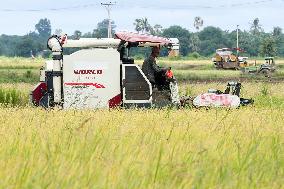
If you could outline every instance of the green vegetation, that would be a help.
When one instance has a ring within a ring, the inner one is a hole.
[[[27,93],[22,92],[18,89],[12,88],[9,89],[5,88],[1,88],[0,86],[0,105],[3,106],[26,106],[28,103],[29,98]]]
[[[220,81],[225,82],[229,80],[238,80],[250,82],[251,81],[273,81],[278,82],[284,80],[284,59],[276,59],[277,70],[269,79],[261,75],[249,74],[244,74],[237,70],[216,70],[210,60],[203,57],[197,59],[190,57],[179,57],[171,59],[163,57],[159,59],[159,65],[166,67],[172,67],[173,70],[176,77],[179,81],[200,82],[209,81]],[[18,58],[14,58],[0,57],[0,83],[37,83],[39,79],[39,70],[44,64],[45,59]],[[135,62],[142,65],[143,59],[138,58]],[[256,60],[259,65],[265,61],[259,58]],[[250,59],[250,63],[254,63],[254,59]]]
[[[271,78],[265,78],[261,81],[256,78],[247,77],[246,81],[242,82],[242,96],[254,99],[255,105],[228,110],[222,109],[146,109],[78,110],[61,110],[57,109],[47,110],[40,108],[32,107],[28,104],[29,94],[32,89],[39,69],[43,63],[44,59],[13,59],[1,57],[0,62],[0,102],[1,142],[0,175],[2,188],[279,188],[283,187],[284,169],[283,151],[284,135],[283,123],[284,109],[284,85]],[[179,84],[181,95],[195,96],[212,88],[224,90],[228,79],[242,79],[239,71],[215,70],[209,60],[182,59],[177,61],[169,60],[162,58],[161,63],[165,66],[171,66],[179,79],[183,79]],[[283,72],[283,60],[277,60],[280,69],[276,75]],[[36,77],[33,82],[27,78]],[[6,77],[6,73],[14,73]]]
[[[201,28],[203,25],[195,25],[197,32],[190,31],[187,29],[177,25],[175,25],[165,28],[158,24],[151,26],[147,18],[137,18],[134,22],[134,28],[137,32],[151,34],[171,38],[178,38],[180,43],[180,55],[184,57],[188,56],[193,58],[208,57],[215,53],[216,49],[225,47],[230,48],[236,47],[236,37],[237,33],[235,30],[230,32],[225,29],[223,30],[217,27],[211,26]],[[35,26],[35,32],[31,32],[23,36],[18,36],[0,35],[0,56],[15,56],[30,57],[34,56],[47,57],[51,54],[46,48],[46,42],[51,33],[51,22],[46,18],[40,20]],[[270,29],[274,32],[269,33],[265,33],[261,27],[261,21],[257,18],[255,18],[252,23],[249,31],[243,30],[245,31],[239,30],[239,46],[246,51],[241,56],[273,56],[284,57],[284,48],[283,44],[284,40],[284,35],[281,28],[276,26]],[[80,30],[75,30],[74,33],[68,36],[69,39],[90,38],[103,38],[107,37],[108,20],[104,19],[98,23],[96,28],[89,32],[83,34]],[[138,57],[144,57],[147,51],[141,49],[133,52]],[[116,26],[112,20],[112,34],[114,34]],[[71,49],[65,49],[64,53],[69,54],[74,51]],[[62,36],[62,30],[58,29],[54,33]],[[162,55],[167,57],[167,53],[165,50]],[[199,16],[199,21],[202,20]]]
[[[38,81],[39,79],[39,71],[31,70],[20,69],[20,70],[15,69],[9,70],[10,69],[5,70],[1,70],[0,68],[0,75],[1,75],[0,79],[0,83],[22,83],[20,82],[29,83],[34,83]]]

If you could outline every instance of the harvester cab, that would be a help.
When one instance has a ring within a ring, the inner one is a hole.
[[[160,103],[159,99],[166,99],[166,103],[159,104],[168,105],[171,103],[169,94],[163,95],[159,92],[155,93],[150,82],[142,71],[139,65],[135,64],[133,58],[129,58],[129,49],[132,47],[145,47],[162,46],[171,47],[172,43],[170,39],[148,35],[142,35],[134,33],[124,32],[115,33],[116,38],[104,38],[100,39],[92,38],[82,38],[78,40],[67,40],[67,36],[60,37],[56,36],[49,37],[47,44],[52,53],[52,61],[46,61],[45,66],[40,73],[40,82],[31,93],[31,100],[34,105],[47,108],[57,106],[65,108],[63,109],[73,108],[77,109],[86,108],[90,109],[101,108],[111,108],[119,106],[126,107],[134,106],[137,107],[153,107]],[[63,56],[63,48],[83,48],[71,54]]]

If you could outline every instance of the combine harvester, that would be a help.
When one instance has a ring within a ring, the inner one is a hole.
[[[169,89],[158,90],[157,88],[153,88],[150,82],[140,68],[129,55],[130,48],[135,47],[143,47],[164,46],[178,51],[178,43],[169,39],[155,36],[124,32],[115,33],[116,38],[104,38],[100,39],[92,38],[88,38],[76,40],[67,40],[67,36],[59,37],[54,35],[47,40],[48,47],[52,52],[52,61],[46,61],[45,67],[41,69],[40,76],[40,81],[31,93],[31,100],[34,105],[46,108],[59,107],[66,109],[95,109],[99,108],[130,107],[160,107],[172,105],[171,98],[171,94]],[[226,100],[226,104],[222,104],[222,99],[212,103],[208,106],[227,107],[236,107],[240,105],[240,101],[236,100],[231,101],[230,99],[240,98],[236,96],[228,97],[229,101]],[[63,48],[83,48],[70,55],[63,55]],[[192,104],[192,98],[185,98],[181,99],[182,105],[187,102]],[[197,98],[194,102],[198,102]]]
[[[34,89],[31,94],[31,99],[34,105],[41,106],[46,108],[58,106],[65,109],[72,108],[78,109],[85,108],[93,109],[100,108],[111,108],[119,106],[126,107],[144,107],[163,106],[171,104],[169,91],[153,91],[151,84],[142,71],[138,64],[134,64],[134,59],[129,57],[129,50],[133,47],[148,47],[159,46],[172,47],[172,42],[170,39],[148,35],[142,35],[133,33],[121,32],[115,34],[116,38],[104,38],[100,39],[94,38],[84,38],[77,40],[67,40],[66,36],[61,38],[57,36],[53,36],[48,39],[48,47],[52,52],[53,61],[46,61],[45,68],[41,70],[40,78],[40,82]],[[83,48],[70,55],[63,55],[63,48]]]
[[[238,48],[232,48],[234,49],[227,48],[223,48],[221,49],[217,49],[216,52],[215,56],[212,59],[213,62],[216,69],[238,69],[243,68],[248,66],[248,65],[247,61],[248,57],[241,57],[234,54],[233,51],[237,50],[241,52],[245,52],[242,49]]]

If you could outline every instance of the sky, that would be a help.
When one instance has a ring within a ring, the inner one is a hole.
[[[223,30],[234,31],[239,24],[239,29],[244,30],[249,30],[251,24],[255,18],[259,18],[260,24],[265,32],[271,32],[275,26],[280,26],[284,31],[284,0],[115,0],[116,4],[111,8],[111,18],[117,26],[116,31],[134,31],[134,20],[138,18],[142,18],[146,17],[151,25],[159,24],[166,28],[173,25],[179,25],[193,32],[196,31],[193,25],[195,16],[200,16],[204,23],[203,28],[207,26],[212,26],[219,27]],[[89,32],[96,28],[97,23],[108,17],[105,7],[101,6],[101,3],[106,3],[111,1],[83,0],[12,0],[6,1],[1,2],[0,13],[0,34],[15,35],[23,35],[35,30],[35,24],[42,18],[48,18],[51,22],[53,33],[56,29],[60,29],[65,33],[72,35],[75,30],[79,30],[84,33]]]

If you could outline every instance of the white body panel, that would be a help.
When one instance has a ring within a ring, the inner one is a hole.
[[[57,103],[61,103],[61,99],[62,99],[61,95],[62,91],[62,82],[61,84],[62,79],[61,76],[54,76],[53,79],[53,84],[54,98],[54,102]],[[57,72],[61,71],[61,60],[54,60],[53,63],[53,71],[59,71]]]
[[[86,48],[90,47],[103,48],[116,48],[120,45],[118,44],[122,41],[120,39],[106,38],[82,38],[78,40],[67,40],[63,45],[64,48],[75,48],[73,47],[80,48]],[[138,46],[141,47],[151,47],[159,45],[158,43],[152,42],[139,42]],[[174,44],[173,45],[174,50],[179,50],[179,44],[178,42]],[[176,39],[178,38],[174,38],[172,39]]]
[[[82,47],[80,48],[87,47],[112,47],[114,48],[118,46],[121,40],[120,39],[106,38],[96,39],[98,38],[82,38],[78,40],[67,40],[63,45],[63,47]]]
[[[53,71],[53,61],[51,60],[47,60],[49,61],[45,61],[45,66],[40,69],[40,82],[46,82],[45,73],[47,71]]]
[[[52,71],[53,69],[53,61],[51,60],[49,60],[45,62],[45,71]]]
[[[206,93],[205,93],[197,96],[193,101],[193,105],[199,107],[220,107],[237,108],[240,104],[240,99],[237,95],[224,94]]]
[[[110,49],[87,49],[78,51],[68,56],[64,56],[63,69],[63,77],[64,99],[64,108],[88,108],[92,109],[97,108],[104,108],[109,107],[109,100],[120,94],[120,55],[116,49],[108,48]]]

